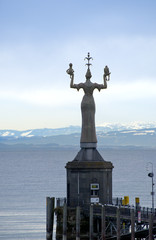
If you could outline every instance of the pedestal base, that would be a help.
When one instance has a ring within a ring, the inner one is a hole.
[[[112,172],[113,166],[111,162],[104,161],[101,156],[96,149],[91,149],[91,152],[95,158],[92,162],[88,157],[88,150],[81,149],[77,156],[73,161],[66,164],[67,174],[67,202],[68,206],[73,207],[80,206],[84,207],[89,205],[94,202],[102,204],[112,204]],[[100,159],[100,162],[95,159]],[[80,159],[82,160],[75,160]]]

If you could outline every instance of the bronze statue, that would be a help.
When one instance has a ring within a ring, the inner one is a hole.
[[[88,53],[88,57],[84,58],[88,60],[88,63],[86,64],[88,67],[85,77],[86,77],[86,81],[84,83],[74,84],[74,71],[72,67],[72,63],[69,64],[69,68],[66,72],[70,75],[71,80],[70,85],[71,88],[74,88],[78,90],[82,88],[84,91],[84,95],[81,104],[82,119],[82,123],[81,140],[80,139],[81,144],[85,143],[92,144],[97,143],[96,133],[95,126],[95,104],[93,96],[93,92],[96,87],[99,91],[102,89],[106,89],[107,87],[107,83],[110,79],[110,75],[109,68],[106,66],[104,69],[104,74],[103,76],[104,84],[102,84],[92,83],[90,80],[92,76],[91,74],[90,67],[90,59],[93,59],[90,57],[90,53]]]

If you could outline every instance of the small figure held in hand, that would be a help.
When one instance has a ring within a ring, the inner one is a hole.
[[[68,75],[69,73],[70,77],[71,79],[74,74],[74,71],[72,67],[72,63],[69,64],[69,69],[66,71]]]
[[[111,74],[109,70],[108,66],[105,66],[104,71],[104,78],[107,82],[108,81],[110,80],[110,74]]]

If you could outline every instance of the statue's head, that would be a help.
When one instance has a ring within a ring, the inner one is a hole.
[[[88,68],[85,76],[86,78],[86,80],[88,80],[92,77],[90,69]]]

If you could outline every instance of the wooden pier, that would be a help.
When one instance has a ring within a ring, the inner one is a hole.
[[[56,217],[56,240],[74,240],[72,239],[81,240],[96,240],[107,240],[132,239],[130,240],[139,239],[146,239],[153,240],[156,233],[156,208],[153,213],[151,209],[147,208],[124,206],[106,205],[94,204],[83,206],[78,206],[75,208],[67,207],[66,200],[64,199],[57,199],[56,204],[56,208],[50,211],[55,211]],[[46,239],[48,240],[52,239],[52,235]],[[52,217],[52,214],[47,215]]]

